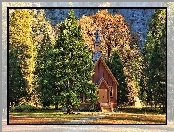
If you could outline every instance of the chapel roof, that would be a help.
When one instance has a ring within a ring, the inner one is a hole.
[[[104,83],[106,87],[106,88],[110,90],[110,89],[107,83],[104,78],[101,78],[101,80],[98,86],[99,88],[103,82]]]
[[[107,72],[108,72],[112,79],[115,83],[115,84],[119,85],[118,81],[116,79],[107,65],[103,59],[101,55],[96,62],[94,66],[95,68],[100,61],[101,61],[101,62],[105,68]]]

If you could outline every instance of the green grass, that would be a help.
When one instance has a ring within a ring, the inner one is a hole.
[[[90,112],[84,112],[72,114],[68,114],[65,112],[11,112],[9,113],[10,117],[22,117],[35,118],[39,117],[40,119],[40,117],[45,118],[67,118],[71,119],[78,118],[84,118],[90,116],[95,115],[94,113]]]
[[[9,121],[14,124],[63,124],[67,122],[69,122],[73,120],[79,120],[82,118],[83,118],[95,115],[99,115],[101,113],[97,112],[81,112],[73,114],[68,114],[65,112],[59,112],[55,110],[49,110],[51,111],[46,110],[48,111],[44,111],[26,112],[10,112],[9,115],[10,119]],[[138,114],[138,112],[134,112],[138,109],[129,110],[131,109],[125,109],[125,111],[129,111],[128,113],[120,112],[122,113],[113,113],[112,115],[108,115],[105,117],[94,120],[89,121],[87,124],[165,124],[166,122],[166,115],[164,114],[143,114]],[[141,109],[140,112],[141,113]]]

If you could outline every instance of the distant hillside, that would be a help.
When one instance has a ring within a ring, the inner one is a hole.
[[[148,30],[148,24],[151,19],[152,14],[153,14],[155,9],[108,9],[109,12],[114,15],[115,14],[121,14],[130,25],[131,27],[131,32],[134,33],[138,33],[140,36],[140,45],[138,46],[142,47],[144,45],[144,41],[146,38],[146,34]],[[52,25],[54,26],[59,23],[63,21],[66,17],[68,12],[69,12],[69,9],[45,9],[46,17],[47,19],[51,21]],[[88,16],[94,14],[99,10],[97,9],[74,9],[75,14],[78,20],[82,15],[84,15]]]

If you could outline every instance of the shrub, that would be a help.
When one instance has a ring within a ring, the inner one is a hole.
[[[14,106],[16,107],[11,107],[11,112],[20,112],[27,111],[28,112],[37,110],[38,109],[34,106],[33,106],[26,104],[21,104],[23,105]]]
[[[85,108],[80,108],[79,111],[84,112],[94,112],[99,111],[99,109],[95,107],[83,107]]]
[[[89,112],[90,111],[89,107],[83,107],[85,108],[80,108],[79,111],[84,112]]]
[[[156,113],[160,114],[164,112],[163,111],[162,109],[157,107],[158,108],[152,107],[146,107],[142,108],[142,111],[150,113]]]

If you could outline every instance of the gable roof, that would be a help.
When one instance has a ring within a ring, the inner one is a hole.
[[[106,88],[110,90],[110,89],[107,83],[104,78],[101,78],[101,80],[98,86],[98,88],[101,86],[102,82],[105,84]]]
[[[107,65],[102,57],[101,55],[96,62],[94,66],[95,68],[99,62],[100,61],[101,61],[105,68],[107,72],[108,72],[112,79],[115,83],[115,84],[119,85],[118,81],[116,79],[112,73]]]

